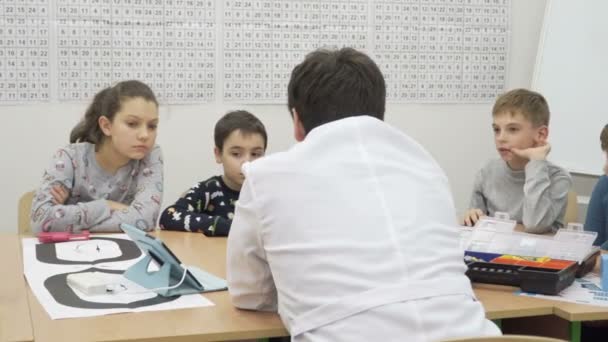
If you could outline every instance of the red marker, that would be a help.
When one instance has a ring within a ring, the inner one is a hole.
[[[68,232],[42,232],[38,234],[38,238],[41,243],[49,243],[62,242],[76,240],[88,240],[90,235],[89,231],[85,230],[79,234],[75,234]]]

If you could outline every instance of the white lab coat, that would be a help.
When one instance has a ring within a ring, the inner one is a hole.
[[[247,309],[277,311],[295,341],[435,341],[451,338],[501,334],[496,326],[485,318],[483,306],[475,300],[470,283],[464,274],[463,254],[459,247],[455,212],[447,178],[432,157],[414,140],[380,120],[367,116],[348,118],[323,125],[309,132],[305,140],[287,151],[260,159],[243,167],[246,176],[228,239],[227,274],[230,295],[235,306]]]

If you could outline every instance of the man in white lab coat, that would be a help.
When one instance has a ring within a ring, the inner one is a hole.
[[[427,151],[405,134],[383,122],[385,106],[385,82],[376,64],[366,55],[350,48],[334,51],[316,50],[293,70],[288,88],[288,105],[293,118],[295,137],[299,143],[286,152],[274,154],[243,166],[244,181],[228,240],[227,275],[232,303],[239,308],[270,311],[277,310],[294,341],[428,341],[475,336],[500,335],[498,328],[485,318],[483,307],[474,297],[470,283],[464,274],[463,253],[460,249],[455,210],[446,176]]]

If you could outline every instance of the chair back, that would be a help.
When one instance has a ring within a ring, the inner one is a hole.
[[[568,193],[566,211],[565,210],[564,221],[564,226],[566,226],[571,222],[579,222],[578,217],[578,204],[577,195],[575,191],[571,190]]]
[[[22,235],[31,234],[31,226],[30,221],[32,204],[35,191],[29,191],[21,196],[18,202],[18,233]]]

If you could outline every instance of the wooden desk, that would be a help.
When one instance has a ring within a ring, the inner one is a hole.
[[[487,319],[496,320],[510,318],[537,316],[549,315],[553,314],[553,309],[554,301],[529,297],[518,296],[513,293],[518,288],[507,286],[475,283],[473,286],[475,294],[484,307]]]
[[[177,342],[246,339],[277,336],[284,336],[288,334],[277,314],[247,311],[236,309],[231,305],[227,291],[204,294],[216,305],[211,307],[139,313],[135,314],[119,314],[87,318],[56,320],[51,320],[28,288],[27,289],[34,333],[36,341],[158,341],[170,339]],[[513,295],[514,287],[480,284],[474,284],[474,292],[485,307],[487,319],[498,320],[508,318],[538,316],[555,314],[569,320],[608,319],[608,309]],[[156,233],[176,254],[184,263],[197,266],[221,277],[226,277],[226,238],[208,238],[201,234],[162,231]],[[12,252],[7,248],[2,248],[4,255],[13,255],[21,252]],[[21,262],[19,258],[19,269],[13,270],[17,274],[22,275]],[[13,235],[12,245],[19,246],[16,236]],[[2,238],[0,247],[10,244]],[[17,277],[22,280],[21,287],[25,286],[22,277]],[[12,322],[17,321],[13,314]],[[28,332],[31,340],[32,330]]]
[[[277,314],[240,310],[232,307],[227,291],[203,294],[216,305],[209,307],[164,311],[120,314],[74,319],[51,320],[28,287],[32,321],[36,341],[162,341],[170,340],[178,342],[195,341],[209,341],[259,338],[263,337],[284,336],[288,334]],[[175,253],[184,263],[200,267],[211,273],[226,278],[226,238],[208,238],[201,234],[163,231],[156,233]]]
[[[571,322],[589,321],[598,320],[608,320],[608,307],[603,307],[587,305],[572,303],[556,301],[554,305],[554,314],[558,316]]]
[[[33,341],[33,335],[26,289],[26,284],[23,272],[23,267],[21,247],[19,237],[15,234],[0,234],[0,260],[2,260],[2,268],[3,278],[0,282],[0,341]]]

